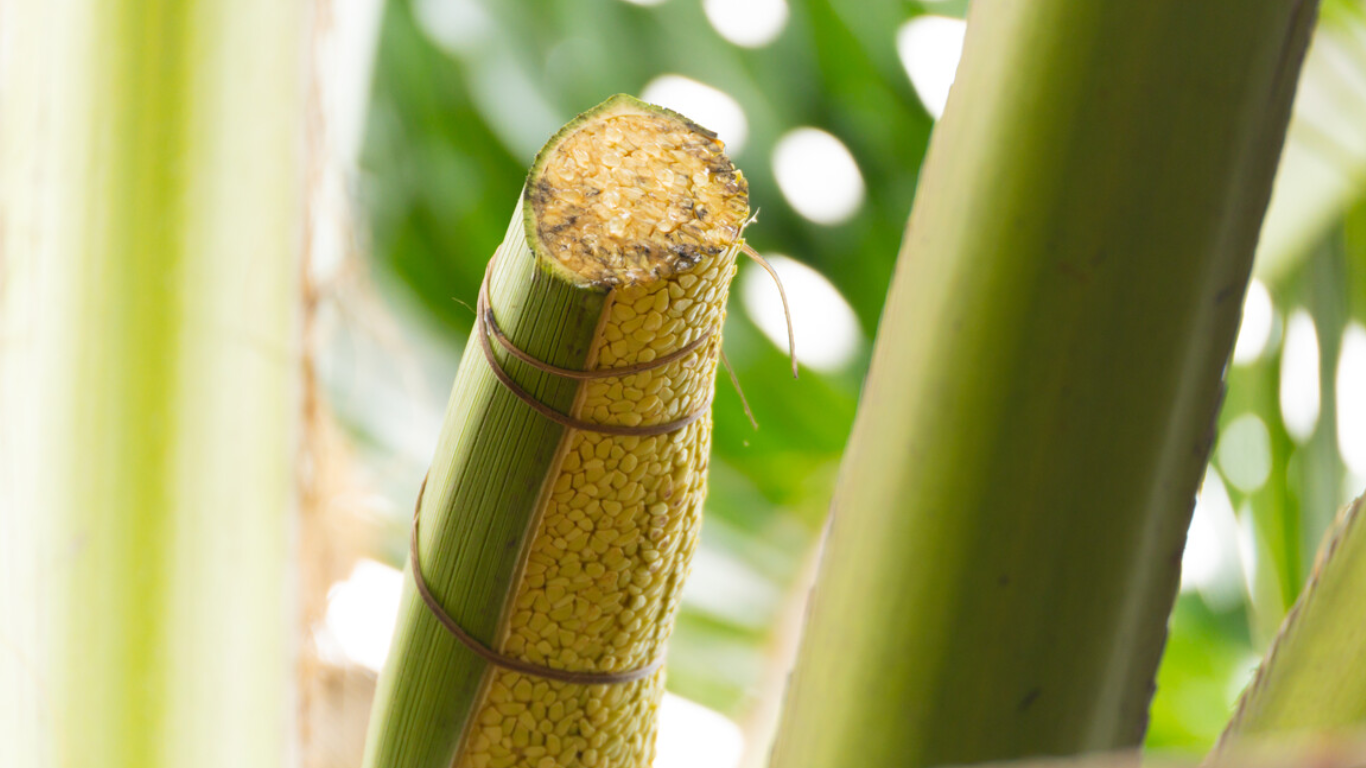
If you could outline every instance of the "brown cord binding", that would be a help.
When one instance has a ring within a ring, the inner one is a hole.
[[[642,437],[663,434],[683,428],[707,413],[711,406],[710,402],[677,420],[655,425],[635,426],[611,425],[582,421],[550,408],[514,382],[494,357],[490,336],[507,352],[537,370],[571,380],[586,380],[621,377],[664,366],[683,358],[703,346],[716,332],[711,331],[672,353],[653,360],[619,368],[587,371],[558,367],[535,358],[519,348],[504,334],[497,322],[488,298],[488,286],[493,264],[491,259],[480,286],[477,302],[476,332],[486,360],[497,378],[511,393],[548,419],[567,427],[605,434]],[[737,247],[769,273],[780,293],[787,327],[792,371],[794,378],[798,378],[798,366],[795,348],[795,336],[788,300],[781,280],[772,266],[746,243],[740,241]],[[721,357],[740,398],[747,417],[754,428],[758,427],[734,371],[721,351]]]
[[[590,380],[604,378],[622,377],[664,366],[688,355],[706,343],[715,332],[711,331],[674,352],[653,360],[619,368],[585,371],[558,367],[540,360],[523,351],[509,340],[499,326],[490,306],[487,291],[492,262],[481,284],[477,301],[479,319],[487,335],[491,336],[511,355],[538,370],[571,380]]]
[[[585,421],[563,414],[540,401],[511,379],[495,357],[490,337],[494,337],[516,357],[536,369],[554,375],[575,379],[587,379],[624,376],[666,365],[701,347],[715,332],[710,332],[679,350],[657,359],[622,368],[587,372],[561,368],[543,362],[518,349],[498,329],[488,299],[487,286],[492,265],[491,261],[480,289],[476,312],[476,334],[485,358],[495,376],[512,394],[546,418],[569,428],[611,435],[649,437],[676,431],[698,420],[709,412],[711,405],[710,400],[677,420],[658,424],[633,426],[604,424]]]
[[[457,640],[486,661],[496,666],[525,675],[579,685],[605,685],[629,683],[648,677],[658,671],[664,664],[664,658],[656,659],[644,667],[613,673],[576,672],[541,666],[503,655],[491,649],[468,633],[448,614],[431,593],[423,575],[419,555],[419,522],[421,505],[427,480],[425,476],[416,503],[410,539],[411,572],[419,594],[429,611]]]

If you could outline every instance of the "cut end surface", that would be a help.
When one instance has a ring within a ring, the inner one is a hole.
[[[723,152],[723,145],[715,135],[679,115],[624,96],[616,96],[572,122],[550,142],[537,158],[525,193],[540,253],[584,283],[611,286],[649,283],[688,270],[704,260],[719,255],[736,243],[748,215],[748,191],[745,179]]]

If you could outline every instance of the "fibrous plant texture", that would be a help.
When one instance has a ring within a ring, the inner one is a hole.
[[[292,763],[295,578],[290,556],[298,482],[309,471],[295,467],[302,424],[304,293],[301,283],[306,166],[322,155],[310,148],[305,69],[313,3],[133,1],[56,3],[0,1],[0,675],[0,766],[83,768],[281,768]]]
[[[726,298],[748,209],[746,184],[713,135],[678,115],[617,96],[566,126],[537,157],[505,242],[491,262],[486,300],[455,384],[438,451],[419,504],[421,572],[441,610],[494,654],[537,669],[517,671],[477,653],[445,629],[409,582],[390,659],[380,681],[366,757],[369,766],[470,766],[475,768],[648,766],[653,758],[654,714],[663,691],[662,659],[699,529],[710,441],[709,415]]]

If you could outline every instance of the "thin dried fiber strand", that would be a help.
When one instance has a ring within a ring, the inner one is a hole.
[[[720,353],[720,359],[728,374],[730,380],[741,402],[743,410],[753,429],[757,431],[759,426],[754,416],[734,368],[730,363],[723,348]]]
[[[798,363],[795,348],[795,335],[789,302],[781,279],[772,265],[751,247],[742,241],[739,248],[750,258],[767,271],[778,289],[783,306],[788,335],[790,360],[793,377],[798,379]]]
[[[764,268],[777,286],[783,306],[788,335],[791,364],[794,378],[798,378],[798,365],[795,349],[795,335],[790,308],[783,284],[773,267],[751,247],[741,241],[740,249],[750,258]],[[735,371],[723,349],[720,353],[720,359],[739,398],[745,414],[753,429],[758,430],[759,426]]]

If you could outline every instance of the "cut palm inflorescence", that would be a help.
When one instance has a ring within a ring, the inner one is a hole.
[[[663,690],[662,659],[698,534],[710,442],[710,410],[728,289],[748,212],[747,186],[712,133],[673,113],[619,95],[579,117],[552,138],[534,163],[505,239],[490,264],[475,329],[457,375],[436,454],[418,503],[417,530],[392,651],[379,681],[364,765],[413,768],[604,767],[648,766],[653,758],[655,715]]]

